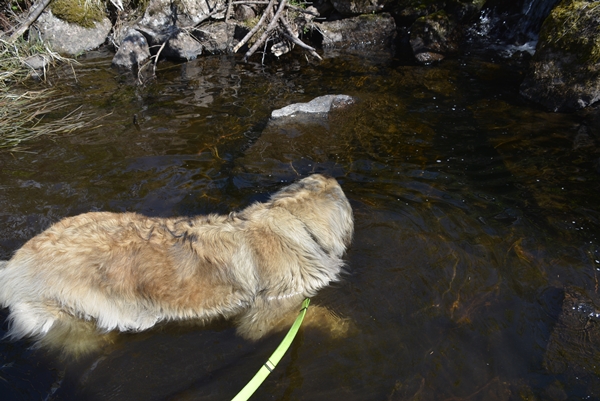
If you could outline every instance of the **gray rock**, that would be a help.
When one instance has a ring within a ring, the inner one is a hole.
[[[92,50],[102,45],[110,32],[112,25],[109,19],[105,18],[99,22],[95,22],[95,28],[85,28],[78,25],[66,22],[54,16],[50,10],[46,10],[37,20],[36,25],[39,30],[43,40],[49,44],[53,50],[59,53],[70,56],[76,56],[88,50]]]
[[[49,58],[43,55],[39,54],[35,54],[35,55],[30,56],[23,60],[23,62],[27,67],[37,71],[45,69],[48,65],[50,61]]]
[[[219,53],[229,50],[232,46],[234,27],[224,27],[214,28],[212,23],[208,28],[197,29],[196,26],[209,18],[217,18],[224,17],[226,0],[208,0],[204,1],[188,0],[151,0],[145,11],[144,15],[133,27],[129,28],[128,34],[133,30],[143,35],[152,49],[160,49],[160,57],[164,57],[178,60],[193,60],[204,52]],[[121,54],[117,53],[113,64],[132,69],[143,57],[147,57],[144,44],[138,34],[132,34],[130,46],[126,47]]]
[[[180,28],[186,28],[193,27],[206,20],[212,15],[213,18],[224,18],[225,4],[225,0],[205,0],[201,1],[193,0],[180,0],[176,1],[170,0],[151,0],[147,7],[143,17],[139,22],[138,25],[149,28],[156,31],[162,31],[168,27],[175,25]],[[224,10],[216,14],[210,14],[215,10]]]
[[[249,5],[241,4],[236,7],[235,10],[234,14],[237,21],[246,21],[252,19],[256,17],[256,14],[253,8]]]
[[[202,27],[194,30],[193,34],[202,45],[206,53],[213,54],[224,54],[230,52],[233,48],[236,29],[236,25],[231,23],[227,23],[223,22],[217,22],[202,26]]]
[[[394,20],[390,14],[386,13],[381,14],[363,15],[357,17],[328,22],[315,23],[318,29],[323,35],[323,39],[322,46],[325,51],[332,50],[360,50],[365,52],[374,51],[389,50],[393,48],[394,40],[396,36],[396,26]]]
[[[161,31],[157,31],[148,27],[136,25],[135,29],[139,31],[144,35],[148,42],[150,47],[154,49],[154,53],[160,51],[159,57],[177,60],[186,61],[193,60],[203,53],[203,45],[189,32],[192,30],[184,30],[172,25]]]
[[[185,31],[179,30],[170,37],[161,55],[171,59],[182,60],[193,60],[202,54],[203,47],[192,35]]]
[[[331,0],[334,9],[343,15],[350,16],[350,15],[369,14],[382,11],[386,3],[391,2],[386,0]]]
[[[296,103],[277,110],[274,110],[271,115],[272,118],[290,117],[299,114],[324,114],[328,113],[333,109],[343,107],[355,103],[355,99],[351,96],[339,94],[340,95],[327,95],[318,97],[306,103]]]
[[[112,63],[113,66],[126,69],[138,68],[139,64],[148,59],[150,56],[149,46],[147,41],[143,34],[131,27],[126,33],[122,41],[118,50],[113,58]]]

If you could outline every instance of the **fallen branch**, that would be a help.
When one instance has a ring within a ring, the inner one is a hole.
[[[162,51],[166,45],[168,41],[171,37],[171,35],[169,35],[169,37],[163,42],[158,51],[154,57],[155,58],[154,63],[153,71],[153,75],[156,75],[156,69],[158,61],[159,58]]]
[[[245,0],[243,1],[231,1],[230,4],[233,5],[243,5],[258,4],[256,5],[265,4],[269,4],[269,1],[261,1]],[[318,12],[311,11],[288,3],[286,7],[296,11],[300,12],[314,16],[319,16]],[[312,3],[307,3],[310,4]]]
[[[231,14],[232,6],[232,0],[227,0],[227,7],[225,17],[225,23],[227,23]]]
[[[283,12],[288,9],[302,13],[307,14],[312,17],[319,16],[318,12],[310,10],[306,10],[288,3],[287,0],[270,0],[261,17],[258,22],[233,49],[234,54],[247,43],[256,35],[259,30],[263,29],[261,36],[257,39],[244,56],[243,61],[245,62],[262,46],[266,46],[267,41],[277,33],[279,37],[284,37],[289,41],[308,51],[315,58],[322,60],[314,48],[301,41],[294,32],[289,22]],[[227,3],[231,5],[246,4],[267,4],[267,1],[246,0],[248,1],[230,1]],[[277,1],[278,2],[277,11],[271,18],[272,10]],[[265,26],[270,17],[270,22]]]
[[[270,0],[269,2],[266,10],[261,17],[259,21],[243,39],[234,47],[233,52],[235,53],[251,39],[253,35],[257,32],[264,23],[270,10],[275,2],[275,0]]]
[[[13,43],[26,32],[29,28],[38,18],[44,10],[49,4],[53,0],[41,0],[31,8],[28,17],[23,21],[18,29],[9,37],[8,42]]]
[[[308,51],[311,55],[319,60],[323,60],[313,47],[307,45],[298,38],[294,33],[292,29],[284,18],[279,18],[282,24],[287,32],[283,32],[284,36],[298,46],[303,48]]]
[[[260,38],[248,51],[244,56],[244,62],[246,62],[250,56],[255,53],[258,48],[263,44],[270,35],[280,17],[281,14],[285,8],[285,3],[286,5],[287,0],[282,0],[279,5],[278,9],[273,18]]]

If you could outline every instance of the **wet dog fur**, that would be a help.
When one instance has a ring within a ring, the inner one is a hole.
[[[209,321],[217,317],[234,318],[240,335],[251,340],[257,340],[274,329],[291,311],[295,314],[304,298],[314,296],[318,290],[338,279],[343,268],[342,257],[353,236],[353,216],[348,200],[335,179],[315,174],[283,188],[264,203],[256,203],[237,213],[180,218],[152,218],[133,213],[93,212],[63,219],[29,241],[7,262],[0,262],[0,305],[10,308],[8,338],[32,337],[39,342],[44,340],[61,341],[65,334],[74,331],[74,321],[85,329],[91,327],[102,333],[147,330],[162,321],[192,320]]]

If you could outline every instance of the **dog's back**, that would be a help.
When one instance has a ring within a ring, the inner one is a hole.
[[[280,190],[268,202],[250,205],[242,211],[225,216],[212,215],[189,218],[153,218],[131,213],[96,212],[65,218],[30,240],[8,261],[0,261],[0,306],[10,308],[8,338],[17,339],[28,336],[41,339],[52,329],[58,333],[71,331],[71,321],[77,319],[90,326],[96,325],[101,332],[146,330],[160,321],[195,319],[207,321],[218,316],[237,318],[238,332],[246,338],[257,339],[269,332],[272,323],[330,282],[338,280],[344,265],[342,257],[351,240],[353,232],[352,208],[336,179],[314,174]]]

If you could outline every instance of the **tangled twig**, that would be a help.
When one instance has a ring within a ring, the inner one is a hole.
[[[259,21],[232,50],[235,53],[246,44],[262,29],[262,33],[245,54],[243,59],[245,63],[263,44],[266,48],[266,42],[274,36],[278,36],[308,51],[314,57],[320,60],[322,59],[318,54],[314,48],[302,42],[292,28],[284,11],[291,10],[306,14],[312,17],[318,16],[318,12],[310,10],[306,10],[289,4],[287,0],[280,0],[260,1],[251,0],[247,1],[229,1],[228,5],[251,4],[267,4]],[[273,15],[273,10],[277,5],[277,11]]]

